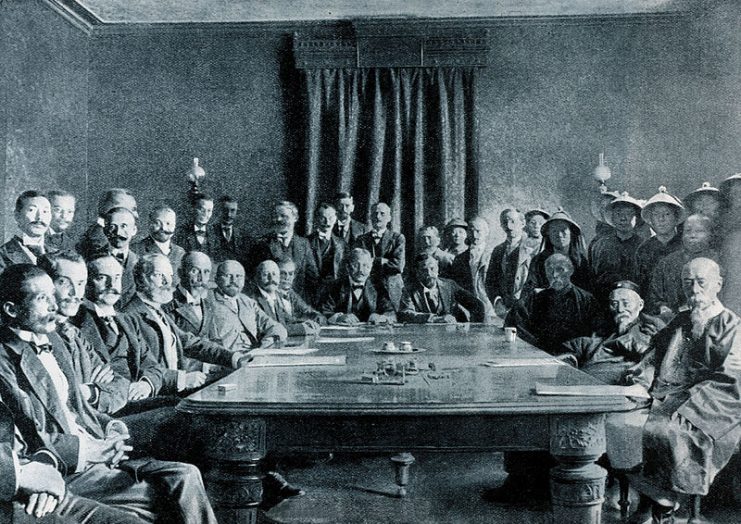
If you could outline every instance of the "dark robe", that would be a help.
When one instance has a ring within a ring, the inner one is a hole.
[[[657,263],[652,273],[649,289],[646,301],[646,312],[653,314],[658,314],[662,305],[667,307],[676,312],[685,304],[686,298],[682,288],[681,277],[682,268],[686,263],[695,258],[704,257],[719,262],[719,255],[713,250],[709,250],[696,254],[690,254],[683,248],[666,256]]]
[[[521,298],[524,298],[531,294],[536,289],[543,289],[549,287],[545,269],[545,262],[549,256],[553,255],[554,251],[543,251],[533,257],[529,269],[528,278],[522,291]],[[570,257],[574,268],[574,272],[571,278],[572,283],[583,290],[591,290],[592,278],[591,269],[586,256],[576,259]]]
[[[592,245],[589,254],[593,283],[591,289],[600,301],[606,301],[616,282],[623,280],[636,281],[635,254],[643,239],[634,233],[630,238],[623,240],[614,231],[603,236]]]
[[[562,343],[570,339],[581,336],[589,336],[603,328],[602,316],[595,298],[588,292],[572,284],[569,289],[559,293],[550,288],[544,290],[518,302],[510,311],[505,320],[505,326],[516,327],[521,338],[551,354],[561,354],[564,350]]]
[[[677,234],[665,245],[654,236],[644,241],[638,248],[635,255],[636,283],[640,286],[641,296],[648,296],[649,289],[652,272],[660,260],[670,254],[682,248],[681,235]]]
[[[653,376],[650,392],[654,400],[643,432],[644,466],[640,486],[645,482],[660,489],[687,494],[706,495],[715,476],[728,462],[736,450],[741,438],[741,337],[739,316],[724,307],[719,314],[709,320],[701,337],[697,340],[693,338],[690,311],[680,312],[667,327],[656,335],[652,344],[653,349],[639,365],[640,375],[649,380]]]

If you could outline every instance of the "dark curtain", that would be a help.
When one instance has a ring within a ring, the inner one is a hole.
[[[390,204],[393,216],[393,229],[401,231],[407,238],[408,260],[411,255],[416,229],[424,224],[441,226],[453,217],[465,218],[477,211],[476,124],[474,105],[476,68],[375,68],[371,69],[307,69],[302,72],[305,92],[307,123],[305,150],[308,172],[305,182],[294,187],[304,205],[306,230],[311,231],[313,210],[323,201],[331,201],[338,190],[352,193],[356,203],[355,219],[367,221],[370,205],[378,200]]]

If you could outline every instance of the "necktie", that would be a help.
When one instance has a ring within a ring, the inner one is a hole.
[[[341,225],[339,225],[338,228],[338,232],[340,237],[344,239],[345,237],[345,226]]]
[[[428,289],[425,292],[427,302],[431,313],[436,313],[438,308],[438,303],[437,298],[432,291]]]
[[[122,266],[125,265],[125,256],[123,252],[118,252],[120,253],[115,253],[114,256]]]
[[[44,255],[44,253],[43,246],[38,244],[35,244],[31,245],[25,245],[26,248],[34,254],[34,256],[38,258]]]
[[[103,330],[102,337],[106,345],[110,348],[114,347],[118,340],[118,327],[115,322],[112,316],[105,316],[100,318],[103,322]]]
[[[111,330],[117,337],[119,333],[119,331],[118,326],[115,321],[113,316],[105,316],[101,318],[104,322],[107,328]]]
[[[178,359],[176,341],[175,336],[167,321],[163,312],[157,308],[152,308],[155,314],[163,336],[163,355],[167,369],[178,370]]]
[[[196,225],[195,228],[196,239],[199,244],[203,244],[205,242],[206,232],[206,227],[204,226],[200,226]]]
[[[222,230],[223,234],[224,237],[227,242],[231,241],[232,235],[232,227],[230,226],[222,226]]]

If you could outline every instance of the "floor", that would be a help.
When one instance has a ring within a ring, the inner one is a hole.
[[[409,492],[406,498],[400,499],[387,495],[395,489],[393,468],[388,456],[336,457],[332,460],[307,467],[294,467],[286,470],[286,474],[291,482],[305,489],[307,495],[285,501],[262,515],[265,522],[287,524],[388,524],[392,523],[415,524],[452,524],[465,523],[540,524],[551,523],[547,505],[526,508],[501,506],[483,501],[480,496],[481,490],[499,485],[505,477],[501,453],[483,454],[467,453],[415,454],[416,463],[412,468]],[[706,505],[702,512],[712,524],[736,524],[741,522],[741,506],[724,501]],[[603,510],[603,524],[617,524],[621,522],[617,502],[618,493],[617,486],[609,487]],[[685,524],[687,515],[680,509],[678,524]]]

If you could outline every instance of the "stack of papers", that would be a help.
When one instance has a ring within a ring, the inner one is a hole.
[[[536,383],[536,393],[539,395],[557,395],[580,396],[622,396],[638,398],[651,398],[648,392],[642,385],[638,384],[630,386],[604,385],[574,385],[570,386]]]

